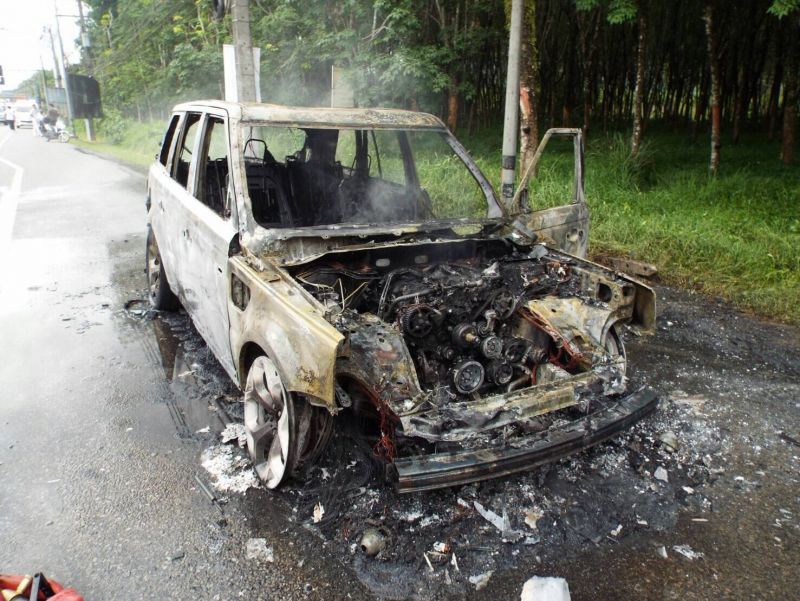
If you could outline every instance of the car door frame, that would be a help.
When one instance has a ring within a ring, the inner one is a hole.
[[[552,128],[547,130],[538,146],[533,158],[522,174],[519,186],[511,202],[510,210],[512,214],[522,212],[523,205],[528,205],[530,181],[535,177],[536,169],[548,143],[552,137],[571,137],[573,141],[574,166],[573,177],[573,190],[571,203],[555,207],[523,212],[522,216],[527,227],[548,242],[565,252],[581,258],[585,258],[588,246],[590,219],[590,215],[584,192],[584,156],[583,133],[580,128]]]
[[[215,108],[199,108],[185,113],[200,113],[199,130],[193,146],[186,189],[173,179],[179,189],[172,198],[173,228],[178,232],[172,239],[172,249],[177,267],[175,271],[179,284],[176,292],[193,321],[196,328],[228,374],[236,380],[236,371],[230,344],[230,324],[228,310],[230,271],[228,259],[239,236],[236,202],[235,178],[232,173],[230,121],[226,110]],[[211,117],[220,118],[224,125],[228,155],[228,180],[226,188],[227,209],[225,218],[195,196],[202,171],[199,162],[205,159],[204,146]],[[176,145],[172,173],[177,167],[179,149]],[[179,144],[182,146],[186,132],[182,130]],[[184,117],[183,126],[189,117]]]

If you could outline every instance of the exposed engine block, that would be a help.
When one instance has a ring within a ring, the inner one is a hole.
[[[448,387],[453,397],[504,390],[513,382],[519,380],[530,382],[532,368],[548,359],[547,345],[515,335],[516,310],[524,300],[537,296],[553,294],[571,286],[571,274],[568,266],[558,262],[527,258],[522,260],[502,260],[493,262],[483,269],[463,264],[440,264],[422,269],[408,268],[398,269],[387,274],[381,283],[377,315],[385,321],[397,324],[405,339],[416,365],[421,384],[428,389]]]

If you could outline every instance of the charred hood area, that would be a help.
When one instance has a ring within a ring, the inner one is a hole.
[[[435,443],[437,452],[452,442],[462,446],[487,443],[482,433],[505,437],[544,429],[552,423],[551,413],[569,407],[590,412],[596,399],[624,392],[626,362],[618,325],[625,322],[651,327],[652,292],[640,284],[593,264],[540,245],[519,247],[503,239],[473,240],[389,247],[332,254],[289,270],[293,277],[325,307],[327,319],[345,336],[346,344],[337,363],[337,400],[342,407],[361,407],[378,414],[384,455],[393,460],[400,434]]]

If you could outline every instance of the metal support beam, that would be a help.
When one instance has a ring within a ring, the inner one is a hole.
[[[512,7],[510,23],[509,49],[508,56],[505,107],[502,154],[502,173],[501,178],[502,188],[501,193],[504,205],[508,208],[512,201],[514,194],[515,172],[517,148],[519,103],[519,72],[521,41],[521,32],[524,0],[512,0]]]

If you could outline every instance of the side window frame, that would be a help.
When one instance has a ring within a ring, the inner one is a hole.
[[[165,167],[170,177],[174,179],[174,165],[176,158],[179,141],[183,139],[183,130],[186,118],[186,112],[179,112],[175,114],[179,117],[169,150],[167,160]]]
[[[232,173],[231,146],[227,114],[215,112],[204,112],[200,125],[201,127],[196,150],[193,151],[193,160],[190,169],[189,179],[193,182],[192,189],[192,195],[195,199],[222,219],[227,220],[231,218],[232,214],[231,202],[234,202],[235,193],[232,187]],[[223,200],[223,213],[221,214],[207,204],[206,198],[198,198],[197,193],[202,191],[205,197],[207,192],[198,179],[204,175],[204,169],[199,168],[198,161],[205,162],[209,148],[210,141],[209,132],[213,120],[219,120],[225,138],[226,158],[228,168],[226,185],[224,189],[225,198]]]
[[[199,135],[196,136],[191,149],[191,159],[185,189],[190,195],[194,196],[195,180],[197,172],[196,166],[198,151],[202,143],[202,134],[205,124],[206,113],[200,111],[188,111],[183,114],[181,122],[181,133],[178,144],[174,146],[170,174],[173,179],[180,184],[176,176],[177,167],[180,159],[180,151],[184,146],[185,140],[190,126],[197,124]],[[191,123],[187,126],[190,115],[199,115],[198,121]]]
[[[157,159],[166,169],[169,164],[169,158],[177,136],[179,134],[181,122],[179,113],[176,113],[171,116],[167,130],[164,135],[157,158]]]

